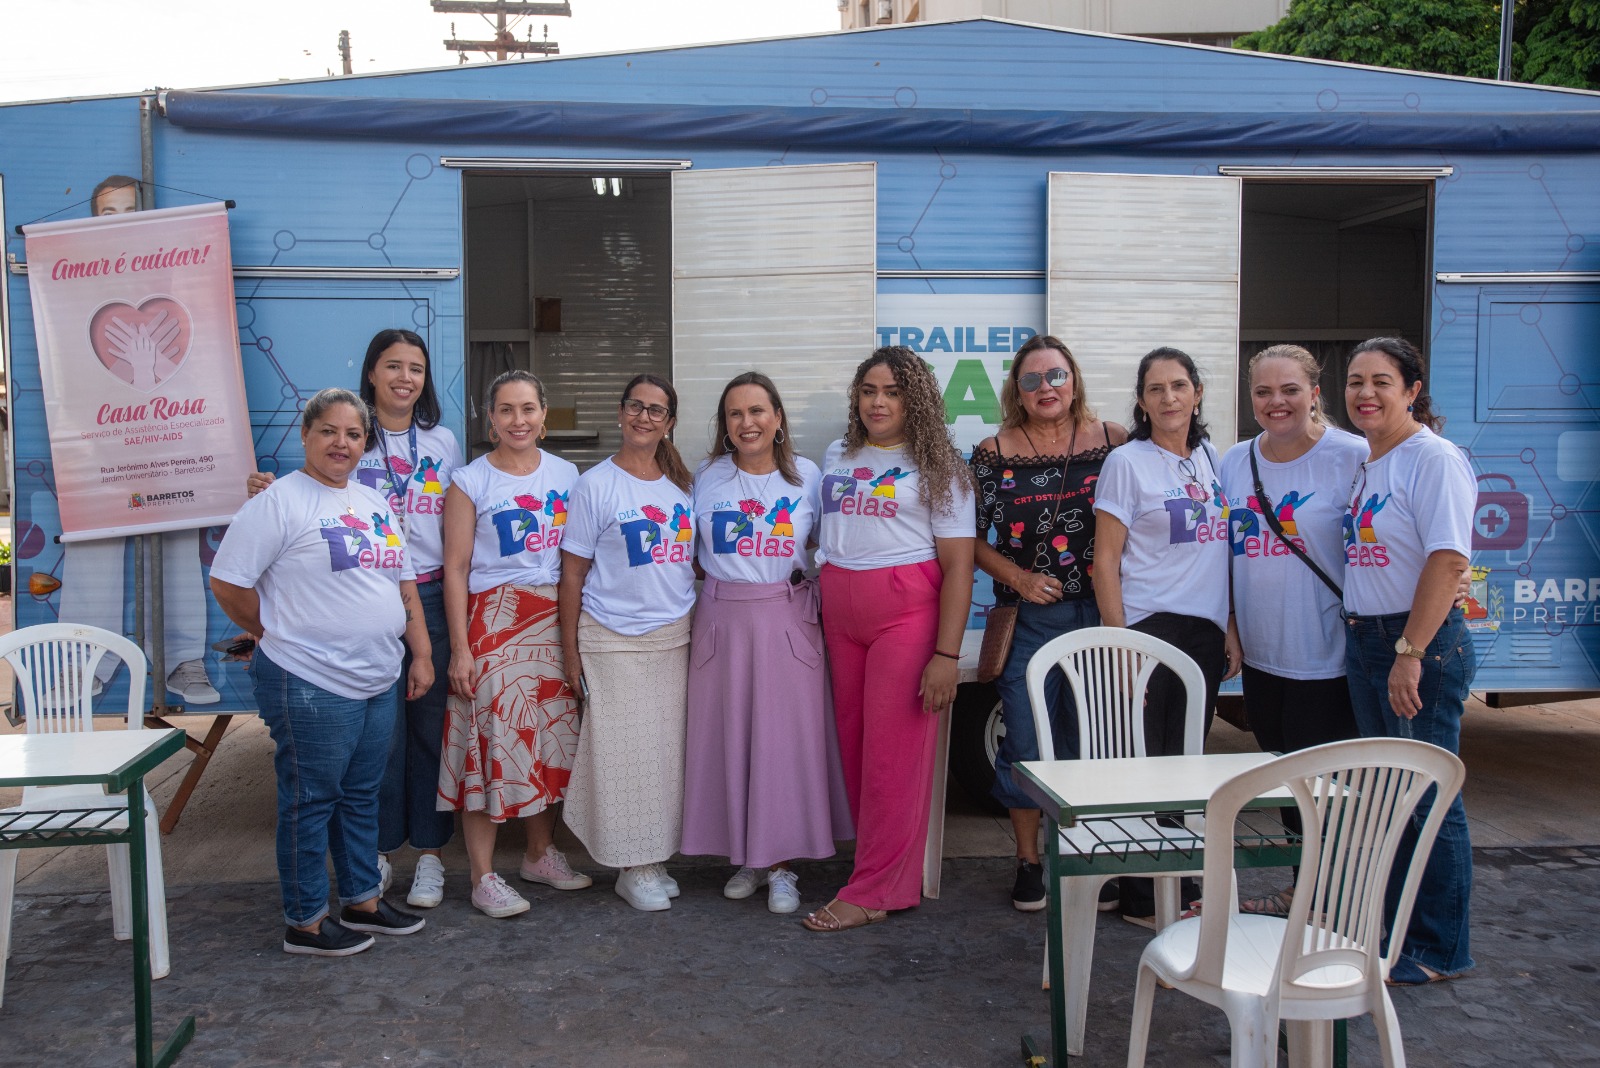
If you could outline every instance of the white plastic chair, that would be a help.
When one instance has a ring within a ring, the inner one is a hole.
[[[1399,1023],[1384,982],[1404,940],[1393,936],[1387,955],[1380,955],[1385,891],[1403,833],[1426,789],[1436,785],[1437,794],[1419,836],[1393,923],[1396,933],[1406,928],[1428,854],[1465,774],[1461,760],[1446,750],[1414,740],[1373,738],[1338,742],[1292,753],[1238,776],[1218,788],[1206,808],[1205,874],[1207,887],[1233,886],[1224,909],[1221,894],[1210,893],[1201,916],[1181,921],[1159,933],[1142,954],[1134,1002],[1128,1066],[1144,1065],[1156,982],[1161,981],[1226,1012],[1232,1031],[1232,1066],[1276,1066],[1279,1020],[1288,1021],[1290,1064],[1330,1064],[1333,1021],[1372,1013],[1385,1066],[1403,1068],[1405,1061]],[[1283,785],[1293,792],[1306,831],[1293,899],[1287,918],[1239,913],[1233,870],[1233,827],[1239,808]]]
[[[126,729],[142,730],[147,661],[139,647],[126,638],[95,627],[56,623],[33,626],[0,637],[0,654],[14,669],[27,734],[46,734],[93,731],[92,688],[96,667],[108,652],[117,656],[130,668]],[[144,830],[146,851],[151,973],[154,980],[167,976],[170,966],[163,868],[160,847],[159,814],[146,789]],[[20,806],[5,810],[10,813],[106,806],[106,793],[86,786],[25,787]],[[114,938],[124,940],[132,938],[129,846],[111,845],[107,846]],[[0,850],[0,1004],[3,1004],[5,964],[10,952],[10,932],[18,850]],[[128,820],[125,815],[106,824],[108,830],[125,830]]]
[[[1028,663],[1026,682],[1041,755],[1055,753],[1045,686],[1047,674],[1059,665],[1076,701],[1080,760],[1138,757],[1148,756],[1144,734],[1144,697],[1152,673],[1162,665],[1173,671],[1186,688],[1183,755],[1199,754],[1203,751],[1205,680],[1200,668],[1185,652],[1158,638],[1124,628],[1096,627],[1076,630],[1046,642]],[[1118,875],[1112,874],[1062,877],[1053,892],[1060,892],[1068,1026],[1067,1053],[1082,1056],[1100,887]],[[1149,818],[1129,817],[1060,829],[1061,854],[1088,853],[1093,847],[1118,840],[1139,842],[1141,849],[1158,848],[1150,844],[1165,839],[1192,846],[1202,828],[1193,818],[1183,827],[1172,827]],[[1155,878],[1157,929],[1178,920],[1182,876],[1198,876],[1200,871],[1184,871]],[[1044,984],[1049,982],[1047,953]]]

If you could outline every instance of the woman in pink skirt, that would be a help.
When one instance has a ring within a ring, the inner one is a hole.
[[[790,859],[832,857],[835,840],[853,836],[831,713],[815,582],[802,578],[819,511],[820,471],[813,462],[795,454],[778,390],[766,375],[749,371],[730,380],[720,399],[712,455],[696,475],[693,490],[701,566],[706,576],[694,619],[689,676],[683,843],[684,853],[728,856],[739,868],[723,890],[728,899],[747,899],[765,881],[770,912],[786,915],[799,908],[800,898]]]
[[[933,374],[918,355],[905,347],[880,348],[858,367],[850,389],[846,437],[828,447],[821,470],[821,586],[837,728],[848,797],[858,833],[853,873],[833,901],[804,919],[812,931],[835,932],[879,922],[891,911],[918,905],[939,719],[952,702],[958,681],[957,661],[970,607],[974,560],[974,482],[946,429],[942,396]]]
[[[590,886],[590,877],[574,872],[553,842],[554,804],[564,797],[578,741],[578,705],[565,677],[557,616],[557,599],[566,499],[579,476],[574,464],[539,449],[547,406],[542,383],[526,371],[509,371],[490,386],[487,406],[495,449],[456,472],[445,501],[445,607],[451,635],[450,693],[439,779],[439,809],[460,811],[472,876],[472,904],[490,917],[508,917],[527,911],[530,903],[493,870],[493,855],[498,826],[509,819],[522,819],[528,844],[520,868],[521,879],[566,890]]]

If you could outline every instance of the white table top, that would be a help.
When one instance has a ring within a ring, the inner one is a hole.
[[[1267,753],[1206,754],[1205,755],[1084,760],[1030,761],[1017,765],[1023,772],[1019,785],[1046,809],[1058,810],[1062,824],[1084,816],[1149,811],[1153,809],[1190,810],[1203,808],[1216,788],[1236,775],[1277,758]],[[1289,792],[1281,788],[1257,800],[1264,805],[1293,803]]]
[[[184,731],[173,728],[0,736],[0,786],[58,785],[100,783],[115,791],[124,790],[131,780],[149,771],[183,746]]]

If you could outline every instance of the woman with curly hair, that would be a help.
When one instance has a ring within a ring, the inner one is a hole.
[[[933,375],[917,355],[905,347],[879,348],[857,368],[849,393],[847,436],[828,447],[822,464],[820,543],[823,620],[846,791],[857,831],[854,871],[832,902],[805,918],[807,929],[828,933],[865,926],[918,903],[939,716],[955,695],[960,644],[970,607],[974,554],[972,477],[945,430],[943,399]]]

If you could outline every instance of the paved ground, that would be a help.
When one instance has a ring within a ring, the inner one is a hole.
[[[761,898],[727,903],[717,893],[727,869],[702,862],[677,868],[685,893],[670,912],[644,915],[627,907],[604,885],[579,893],[536,892],[534,910],[514,920],[489,921],[456,897],[433,912],[426,930],[343,961],[294,958],[277,951],[271,886],[243,884],[174,890],[173,976],[155,984],[158,1030],[193,1011],[199,1026],[183,1065],[541,1065],[1002,1066],[1019,1064],[1019,1035],[1048,1026],[1046,996],[1038,988],[1042,920],[1004,907],[1005,859],[949,860],[943,898],[863,931],[825,937],[765,911]],[[1418,1068],[1515,1063],[1522,1067],[1600,1063],[1599,1002],[1592,903],[1600,898],[1600,850],[1480,850],[1475,902],[1478,972],[1455,983],[1396,992],[1410,1063]],[[127,1064],[131,1042],[126,945],[112,946],[104,894],[25,896],[16,916],[18,942],[7,984],[0,1064],[97,1066]],[[1085,1067],[1124,1061],[1134,963],[1148,934],[1106,915],[1100,921]],[[1158,999],[1150,1064],[1186,1068],[1227,1064],[1228,1030],[1220,1013],[1166,991]],[[807,866],[803,886],[808,906],[820,904],[846,868],[830,863]],[[1376,1040],[1368,1020],[1351,1026],[1351,1065],[1377,1064]]]
[[[609,873],[587,892],[532,891],[534,911],[510,921],[488,920],[467,905],[459,840],[448,851],[449,895],[423,932],[347,960],[309,960],[281,954],[272,845],[271,743],[253,716],[236,719],[176,832],[165,839],[174,972],[154,987],[158,1031],[164,1034],[185,1014],[195,1014],[199,1030],[181,1065],[529,1065],[982,1066],[1019,1065],[1019,1035],[1048,1030],[1047,996],[1038,988],[1044,920],[1008,908],[1012,846],[1007,825],[951,794],[942,898],[862,932],[818,936],[764,910],[762,898],[726,903],[718,892],[730,869],[703,859],[673,864],[685,893],[667,914],[637,914],[612,893]],[[1592,918],[1600,895],[1600,776],[1600,701],[1500,711],[1474,704],[1462,735],[1477,865],[1474,901],[1476,972],[1460,981],[1396,993],[1411,1065],[1600,1065],[1600,931]],[[103,853],[81,849],[23,851],[0,1033],[0,1067],[122,1065],[131,1061],[130,950],[111,939]],[[1084,1066],[1123,1064],[1135,965],[1148,932],[1101,917]],[[1150,1064],[1185,1068],[1227,1064],[1228,1029],[1221,1014],[1170,991],[1159,996]],[[801,868],[805,908],[823,904],[848,870],[837,860]],[[1352,1025],[1352,1064],[1377,1064],[1373,1029],[1365,1020]],[[164,808],[189,758],[171,760],[151,787]],[[1218,752],[1250,748],[1249,738],[1219,723],[1207,744]],[[1273,889],[1278,873],[1246,873],[1245,891]],[[519,843],[503,834],[499,867],[513,869]],[[197,736],[211,721],[201,716],[186,723]],[[587,858],[563,835],[579,867]],[[401,887],[412,861],[400,858]]]

